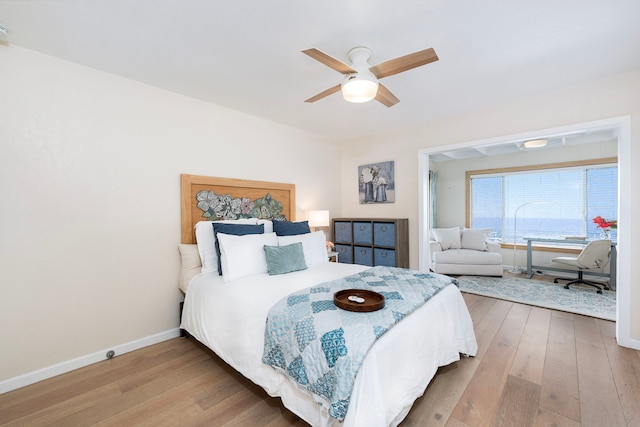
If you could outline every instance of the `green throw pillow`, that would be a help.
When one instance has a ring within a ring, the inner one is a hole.
[[[303,270],[307,268],[304,256],[302,242],[298,242],[284,246],[271,246],[265,245],[264,247],[269,275],[274,275],[283,274],[295,271]]]

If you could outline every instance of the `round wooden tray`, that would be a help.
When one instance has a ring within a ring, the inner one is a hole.
[[[362,312],[370,312],[378,310],[384,307],[385,303],[384,296],[376,292],[362,289],[346,289],[336,292],[334,295],[334,302],[336,306],[347,311]],[[364,303],[353,302],[348,299],[349,296],[353,296],[365,299]]]

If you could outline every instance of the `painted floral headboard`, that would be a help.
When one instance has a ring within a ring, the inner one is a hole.
[[[181,174],[181,189],[182,243],[188,244],[196,243],[195,238],[194,226],[199,221],[243,218],[284,219],[295,220],[295,184],[290,184],[211,177],[195,175]]]

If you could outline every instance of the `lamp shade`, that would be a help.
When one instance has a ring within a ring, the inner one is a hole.
[[[354,74],[350,74],[346,76],[341,86],[342,95],[345,100],[355,103],[362,103],[367,102],[375,98],[378,90],[378,81],[373,74],[363,73],[358,73]]]
[[[308,220],[309,226],[314,227],[325,227],[329,226],[329,219],[330,219],[328,210],[317,210],[313,211],[308,211]]]

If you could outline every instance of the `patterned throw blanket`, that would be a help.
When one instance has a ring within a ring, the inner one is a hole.
[[[297,382],[299,386],[316,396],[316,400],[323,404],[331,417],[341,420],[345,417],[356,376],[367,352],[377,339],[396,323],[424,303],[443,288],[454,281],[449,277],[432,273],[423,273],[413,270],[378,266],[359,273],[293,293],[280,301],[270,309],[265,330],[265,340],[263,362],[279,370]],[[381,293],[385,298],[385,307],[377,311],[365,313],[342,310],[335,306],[332,295],[339,290],[350,288],[365,289]]]

